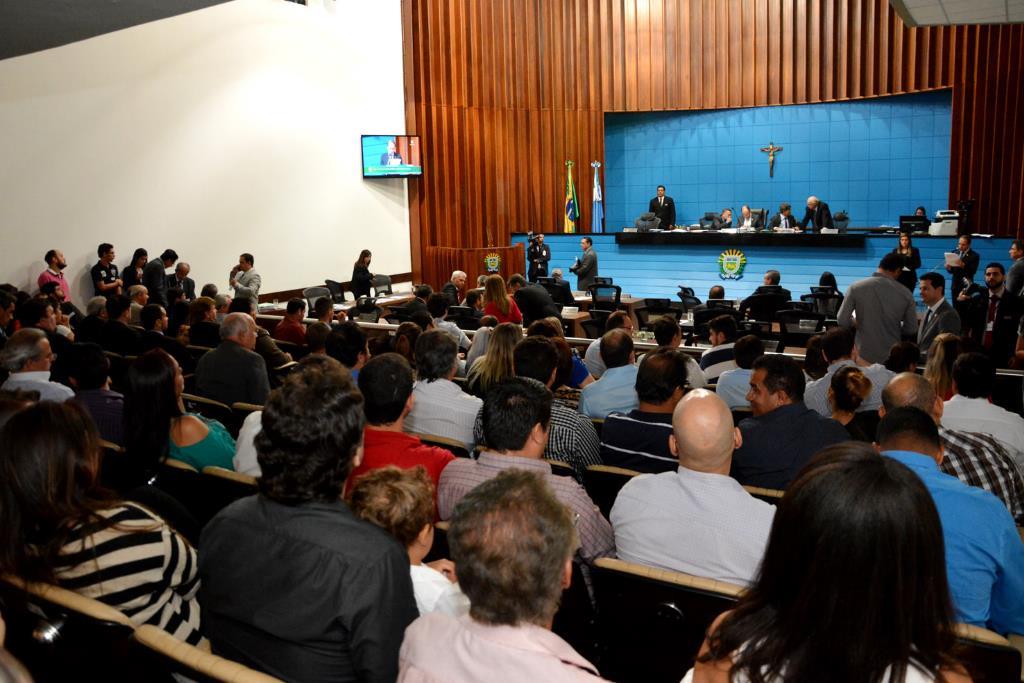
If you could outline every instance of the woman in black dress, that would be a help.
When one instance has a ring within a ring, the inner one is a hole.
[[[142,283],[142,272],[148,261],[148,253],[146,249],[142,248],[137,248],[134,252],[131,261],[122,271],[123,285],[123,290],[126,294],[128,289],[133,285]]]
[[[898,246],[891,252],[903,256],[904,262],[904,267],[897,279],[913,293],[916,289],[917,285],[917,279],[916,270],[921,267],[921,259],[919,249],[913,246],[910,234],[902,232],[899,236],[899,241]]]
[[[371,290],[371,284],[373,276],[369,269],[372,253],[368,250],[362,250],[358,259],[354,265],[350,286],[353,294],[357,299],[362,296],[370,296]]]

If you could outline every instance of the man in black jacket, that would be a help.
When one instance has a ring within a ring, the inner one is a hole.
[[[1024,311],[1024,300],[1009,291],[1005,286],[1005,268],[1000,262],[994,262],[987,265],[985,271],[986,290],[969,299],[961,299],[958,303],[958,309],[964,322],[964,330],[971,340],[980,346],[998,368],[1006,368],[1014,354],[1020,320]]]
[[[559,310],[548,291],[540,285],[529,283],[519,274],[513,274],[508,281],[508,289],[512,295],[523,316],[523,323],[527,326],[536,320],[548,317],[559,317]]]
[[[147,304],[140,313],[140,320],[144,331],[141,336],[139,346],[140,354],[155,348],[161,348],[175,359],[181,368],[183,373],[188,374],[194,370],[195,362],[185,346],[176,338],[165,335],[169,322],[167,314],[164,308],[157,304]]]
[[[676,215],[674,201],[672,197],[666,196],[666,188],[662,185],[657,186],[657,196],[649,201],[649,212],[653,212],[656,217],[660,219],[659,228],[667,230],[676,224]]]
[[[961,292],[971,285],[980,264],[980,255],[972,249],[972,239],[970,235],[966,234],[960,236],[958,240],[957,252],[959,259],[959,265],[945,265],[946,270],[951,274],[951,290],[954,301],[958,299]]]
[[[190,265],[185,262],[177,262],[174,273],[166,277],[168,289],[177,288],[181,289],[184,300],[191,301],[196,298],[195,281],[189,277],[190,269]]]
[[[166,269],[174,265],[178,259],[177,253],[171,249],[165,249],[160,258],[149,261],[143,270],[142,283],[148,290],[150,302],[164,306],[168,306],[167,291],[168,286],[166,273]]]
[[[530,242],[527,252],[527,260],[529,265],[528,272],[528,278],[530,282],[536,282],[538,277],[546,277],[548,273],[548,263],[551,257],[550,247],[544,244],[544,234],[537,234]]]
[[[801,229],[812,231],[819,231],[823,228],[834,228],[833,220],[827,203],[821,201],[815,196],[809,196],[806,203],[807,209],[804,217],[799,224]]]

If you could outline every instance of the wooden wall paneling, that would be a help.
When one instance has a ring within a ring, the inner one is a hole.
[[[1022,27],[906,28],[884,0],[496,0],[468,3],[457,0],[403,0],[408,130],[423,137],[425,175],[409,189],[414,269],[428,245],[484,245],[488,222],[495,242],[506,244],[511,230],[560,228],[566,158],[574,159],[582,227],[590,226],[590,160],[603,160],[604,112],[678,110],[831,101],[953,87],[954,112],[950,186],[951,198],[974,196],[980,202],[976,215],[1015,228],[1019,222],[1024,138],[1020,68]]]

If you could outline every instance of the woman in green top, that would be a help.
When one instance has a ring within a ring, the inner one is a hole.
[[[181,396],[184,389],[184,379],[178,364],[172,357],[161,349],[154,349],[138,357],[128,369],[125,396],[125,446],[130,460],[150,471],[155,471],[158,464],[169,458],[180,460],[200,470],[207,466],[217,466],[233,470],[234,440],[219,422],[185,412]]]

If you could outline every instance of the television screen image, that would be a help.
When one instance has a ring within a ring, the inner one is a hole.
[[[420,141],[418,136],[396,135],[362,135],[362,142],[363,177],[405,177],[422,175],[422,164],[420,154]]]

